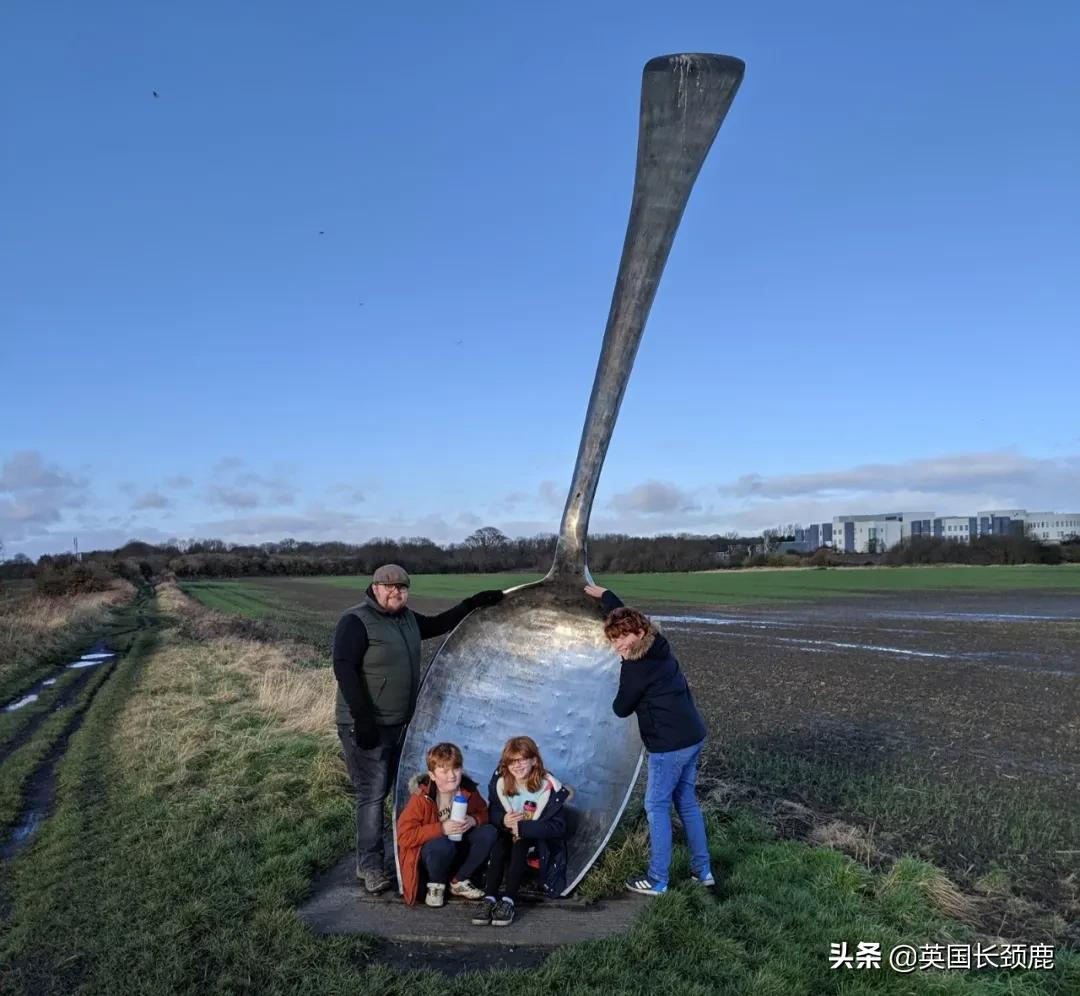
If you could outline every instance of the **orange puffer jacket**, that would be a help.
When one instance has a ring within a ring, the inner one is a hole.
[[[426,772],[411,778],[410,785],[413,794],[399,816],[397,824],[397,845],[404,901],[411,906],[416,903],[420,887],[420,868],[421,846],[442,835],[442,826],[438,818],[437,788]],[[474,817],[478,826],[488,823],[488,806],[473,780],[463,774],[459,791],[467,796],[467,815]]]

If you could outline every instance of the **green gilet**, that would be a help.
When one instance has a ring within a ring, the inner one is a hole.
[[[411,718],[416,700],[420,679],[421,641],[418,623],[412,611],[408,609],[393,615],[385,613],[370,596],[361,603],[344,611],[355,616],[365,625],[369,644],[361,665],[361,674],[374,707],[375,722],[381,725],[407,723]],[[353,717],[339,687],[336,694],[335,716],[337,724],[352,725]]]

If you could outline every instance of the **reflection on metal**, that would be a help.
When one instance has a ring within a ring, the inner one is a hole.
[[[550,769],[573,788],[574,832],[569,841],[568,892],[577,884],[604,847],[626,805],[641,765],[642,751],[636,722],[617,719],[609,707],[617,685],[619,662],[602,635],[600,606],[581,591],[591,579],[585,559],[588,523],[602,465],[647,317],[691,188],[742,79],[742,61],[715,55],[674,55],[653,59],[644,68],[637,167],[631,212],[612,303],[553,566],[543,581],[511,590],[501,605],[470,614],[449,636],[429,667],[403,747],[394,803],[395,818],[407,802],[409,777],[424,767],[427,747],[443,739],[463,747],[467,769],[484,790],[506,739],[523,734],[535,738]]]
[[[549,587],[540,585],[514,593],[498,606],[471,614],[447,640],[428,672],[404,746],[395,811],[403,809],[408,776],[423,768],[427,746],[446,739],[462,747],[467,769],[487,796],[487,781],[497,763],[504,742],[512,735],[529,735],[537,741],[549,769],[573,789],[574,832],[571,839],[568,885],[574,884],[609,838],[635,779],[641,759],[641,746],[636,723],[617,718],[609,708],[618,680],[619,661],[604,638],[595,605],[585,605],[583,596],[565,600]]]

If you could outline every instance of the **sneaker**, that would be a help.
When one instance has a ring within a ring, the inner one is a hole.
[[[667,891],[667,887],[651,879],[646,873],[642,875],[633,877],[626,880],[625,885],[628,890],[639,894],[648,895],[661,895]]]
[[[366,891],[370,894],[375,895],[380,894],[390,887],[392,883],[390,878],[385,872],[380,869],[360,871],[357,875],[362,881]]]
[[[710,888],[715,886],[716,882],[713,873],[709,872],[700,877],[694,874],[691,875],[691,884],[695,886],[700,886]]]
[[[508,926],[513,922],[515,915],[515,906],[514,902],[505,897],[499,900],[493,908],[490,922],[492,926]]]
[[[444,906],[446,901],[446,885],[442,883],[428,883],[425,901],[426,905],[433,908],[440,908]]]
[[[483,890],[472,884],[470,880],[453,881],[450,886],[450,891],[452,895],[470,900],[477,900],[483,898],[484,894]]]
[[[484,897],[483,901],[477,906],[471,920],[472,924],[477,925],[491,925],[493,914],[498,902],[492,897]]]

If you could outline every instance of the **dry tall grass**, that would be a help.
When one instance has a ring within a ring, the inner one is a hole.
[[[185,635],[193,637],[206,648],[215,664],[243,677],[256,705],[289,730],[335,738],[334,714],[335,681],[331,668],[300,668],[296,662],[310,659],[318,653],[314,648],[300,643],[267,643],[227,633],[227,618],[204,607],[186,595],[174,584],[162,584],[158,589],[159,605],[168,613],[182,620]]]
[[[978,906],[978,900],[961,892],[958,887],[937,868],[924,862],[909,858],[900,858],[878,884],[878,894],[882,895],[905,884],[914,885],[931,905],[946,916],[969,923],[975,922]]]
[[[85,594],[75,594],[61,598],[49,598],[33,595],[0,602],[0,677],[27,658],[38,658],[60,649],[82,634],[88,634],[106,622],[112,609],[131,601],[136,590],[128,582],[118,580],[109,591]]]

